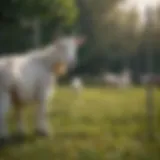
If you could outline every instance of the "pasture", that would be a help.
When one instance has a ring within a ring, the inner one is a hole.
[[[31,111],[33,107],[26,107],[25,120],[28,125],[27,132],[28,130],[28,137],[24,142],[11,145],[5,148],[0,149],[0,160],[30,160],[34,159],[41,160],[116,160],[151,160],[149,159],[159,160],[160,156],[160,143],[159,139],[160,133],[160,91],[157,89],[154,90],[155,120],[155,128],[157,139],[154,141],[148,141],[146,137],[146,111],[145,89],[141,88],[121,89],[116,89],[92,87],[85,88],[81,95],[75,95],[68,87],[61,87],[56,90],[55,97],[49,101],[49,118],[51,122],[51,129],[53,132],[53,136],[46,138],[38,138],[33,136],[33,123],[34,117]],[[9,119],[10,123],[10,129],[14,131],[14,124],[10,115]]]

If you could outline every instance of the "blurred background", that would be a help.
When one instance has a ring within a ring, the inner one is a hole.
[[[93,1],[85,0],[66,0],[68,1],[60,0],[44,0],[38,1],[34,0],[30,1],[12,0],[14,1],[9,0],[5,1],[1,1],[0,16],[0,52],[3,53],[22,51],[41,45],[48,43],[52,39],[53,35],[59,28],[67,33],[71,32],[86,35],[87,37],[87,44],[80,50],[79,59],[79,64],[74,72],[77,74],[86,75],[94,75],[101,74],[108,71],[119,72],[125,68],[128,68],[132,70],[134,81],[138,83],[138,79],[139,74],[147,74],[147,62],[148,49],[150,53],[151,51],[153,63],[152,70],[156,75],[160,72],[159,61],[159,35],[160,29],[158,20],[160,15],[160,11],[158,3],[160,1],[152,0],[153,1],[145,0],[127,0],[129,1],[121,0],[98,0],[100,1],[92,0]],[[151,13],[150,19],[147,19],[146,10],[148,7]]]
[[[45,45],[50,42],[54,34],[59,30],[69,34],[73,33],[87,36],[87,40],[84,46],[80,48],[78,56],[79,60],[77,67],[65,77],[62,77],[59,89],[50,104],[52,107],[50,119],[53,123],[53,127],[55,131],[55,140],[48,142],[48,140],[22,143],[19,150],[19,145],[5,150],[0,151],[0,159],[13,159],[17,160],[21,158],[26,159],[60,159],[87,160],[113,160],[121,160],[150,159],[159,160],[160,156],[160,144],[159,140],[160,134],[160,109],[160,90],[159,92],[160,79],[160,0],[22,0],[0,0],[0,55],[12,54],[12,52],[18,52],[23,53],[23,51]],[[81,94],[77,96],[70,91],[69,84],[72,77],[72,87],[77,89],[81,87]],[[30,111],[26,113],[26,122],[33,126],[29,119]]]

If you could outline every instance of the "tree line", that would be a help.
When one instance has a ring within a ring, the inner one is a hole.
[[[22,51],[34,47],[33,38],[34,31],[31,23],[36,19],[40,19],[41,31],[41,45],[48,43],[51,39],[54,32],[58,28],[68,33],[72,32],[85,34],[87,37],[87,43],[80,50],[79,59],[79,63],[74,73],[79,74],[98,74],[102,72],[109,71],[119,72],[125,67],[131,68],[135,75],[139,74],[143,72],[147,72],[147,53],[150,52],[153,54],[153,72],[158,73],[160,72],[160,62],[159,64],[160,56],[159,52],[160,50],[160,22],[158,21],[160,17],[160,7],[157,7],[154,13],[153,19],[150,23],[143,26],[140,23],[139,15],[134,8],[127,12],[125,12],[121,9],[117,7],[122,0],[66,0],[1,0],[0,5],[0,52],[3,53],[9,54],[16,51]]]

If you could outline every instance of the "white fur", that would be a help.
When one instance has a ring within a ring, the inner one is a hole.
[[[24,128],[22,112],[22,107],[18,105],[25,105],[30,104],[34,101],[37,105],[36,118],[36,130],[43,132],[48,132],[48,127],[46,114],[47,102],[49,96],[53,90],[55,85],[54,85],[56,78],[56,74],[53,70],[53,66],[58,62],[63,62],[68,68],[71,63],[73,63],[76,58],[76,51],[78,47],[73,39],[76,37],[65,37],[59,39],[52,44],[40,49],[29,51],[20,55],[15,55],[7,57],[1,57],[0,62],[0,137],[5,137],[9,135],[8,130],[6,119],[6,114],[9,110],[11,106],[19,107],[15,110],[16,112],[17,124],[17,128],[18,132],[24,132]],[[13,94],[10,93],[13,88],[17,96],[21,103],[14,103],[13,98]]]
[[[130,70],[126,69],[124,70],[123,71],[120,76],[120,81],[121,83],[120,84],[122,88],[126,88],[130,86],[131,86],[132,81],[131,74]]]
[[[125,88],[131,85],[131,76],[129,71],[128,70],[124,70],[121,74],[107,73],[103,76],[103,79],[105,83],[116,87]]]
[[[143,86],[144,85],[148,84],[151,80],[151,76],[148,74],[144,74],[146,75],[141,75],[140,78],[140,82]]]
[[[83,84],[81,79],[78,77],[74,77],[71,82],[71,87],[75,93],[79,93],[78,94],[82,92],[83,88]]]

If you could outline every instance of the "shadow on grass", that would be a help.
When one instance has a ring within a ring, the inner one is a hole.
[[[57,133],[53,139],[47,139],[36,137],[32,135],[27,136],[22,140],[18,142],[15,138],[15,142],[0,149],[0,159],[7,160],[21,160],[19,159],[27,160],[31,160],[35,159],[40,160],[50,160],[54,159],[61,160],[104,160],[108,159],[115,160],[133,160],[137,159],[142,160],[151,160],[149,159],[159,160],[160,154],[159,149],[160,151],[160,143],[157,139],[150,141],[145,138],[142,140],[136,140],[132,137],[128,137],[124,135],[120,135],[116,138],[111,132],[111,135],[104,135],[90,136],[84,133],[82,135],[80,132],[74,133],[73,132],[69,133]]]
[[[2,149],[6,149],[6,148],[18,145],[25,143],[31,143],[35,141],[36,141],[37,137],[36,139],[36,136],[32,135],[26,135],[22,137],[23,136],[19,136],[15,134],[16,135],[13,135],[8,139],[5,140],[3,139],[0,140],[0,152],[4,150]]]

